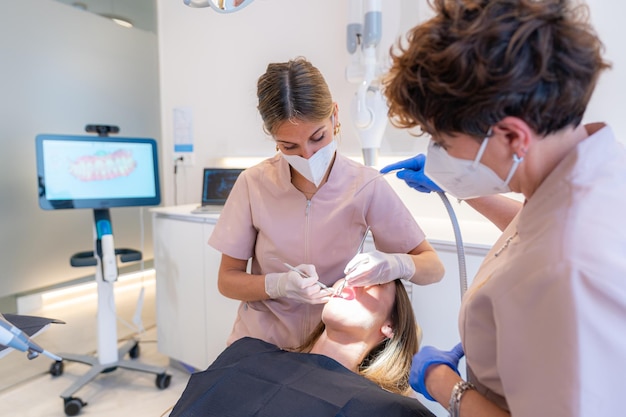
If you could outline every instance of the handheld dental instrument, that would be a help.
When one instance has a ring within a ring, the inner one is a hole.
[[[362,239],[359,245],[355,256],[362,253],[365,242],[370,230],[370,226],[368,225],[365,231]],[[347,275],[354,271],[359,266],[363,264],[368,262],[368,258],[360,260],[354,265],[350,268],[346,274]],[[344,280],[337,288],[334,294],[336,296],[340,295],[347,284],[347,280]]]
[[[28,359],[33,359],[40,354],[42,354],[56,361],[62,361],[61,357],[46,350],[41,347],[36,343],[23,331],[5,319],[1,313],[0,316],[0,344],[23,352],[27,352]],[[60,322],[55,320],[51,322]]]
[[[384,173],[380,173],[375,176],[367,181],[354,193],[353,198],[357,196],[363,189],[371,183],[395,171],[391,171]]]
[[[293,266],[285,262],[282,262],[284,266],[285,266],[289,269],[297,273],[303,278],[310,278],[310,276],[304,272]],[[319,281],[316,281],[316,284],[320,286],[323,289],[327,290],[332,291],[330,288],[323,283]]]
[[[370,230],[370,226],[368,225],[364,233],[363,237],[357,250],[357,254],[362,253],[363,248],[368,234]]]

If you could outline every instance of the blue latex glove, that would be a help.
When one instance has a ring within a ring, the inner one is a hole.
[[[464,353],[461,343],[459,343],[450,351],[442,351],[431,346],[426,346],[422,348],[414,355],[409,380],[411,387],[417,392],[422,394],[428,399],[432,401],[437,401],[431,397],[426,388],[425,379],[426,372],[429,366],[437,364],[444,364],[448,366],[455,372],[460,375],[458,368],[458,364]]]
[[[424,174],[424,167],[426,160],[426,155],[422,154],[416,156],[384,167],[379,171],[384,174],[396,170],[401,170],[396,173],[397,177],[405,181],[407,185],[421,192],[428,193],[433,192],[442,192],[443,190]]]

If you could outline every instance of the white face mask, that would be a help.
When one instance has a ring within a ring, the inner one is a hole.
[[[336,141],[333,139],[330,143],[321,148],[308,159],[302,157],[297,155],[287,155],[283,153],[283,156],[291,166],[307,179],[313,183],[318,187],[325,175],[336,151]]]
[[[476,158],[472,161],[453,157],[448,154],[443,147],[437,145],[431,140],[429,144],[424,173],[433,181],[456,198],[461,199],[466,199],[495,194],[510,192],[509,183],[523,157],[513,156],[513,164],[505,180],[501,178],[490,168],[479,162],[490,138],[486,136],[479,149]]]

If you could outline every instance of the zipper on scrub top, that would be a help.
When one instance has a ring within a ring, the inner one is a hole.
[[[305,244],[304,251],[304,258],[306,263],[309,263],[309,248],[310,224],[309,220],[311,205],[311,200],[307,199],[305,211],[305,220],[304,243]]]

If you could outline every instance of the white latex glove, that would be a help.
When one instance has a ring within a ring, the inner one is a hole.
[[[314,265],[300,264],[296,268],[310,277],[305,279],[295,271],[290,271],[282,273],[269,273],[265,275],[265,291],[272,299],[281,297],[285,297],[303,302],[303,303],[314,304],[326,303],[330,298],[331,293],[327,290],[321,288],[317,283],[319,278],[315,270]]]
[[[382,284],[392,281],[398,278],[410,280],[415,273],[415,265],[410,255],[397,253],[393,254],[389,254],[378,251],[373,251],[366,253],[358,254],[348,263],[344,271],[346,275],[346,285],[350,286],[359,287]]]

